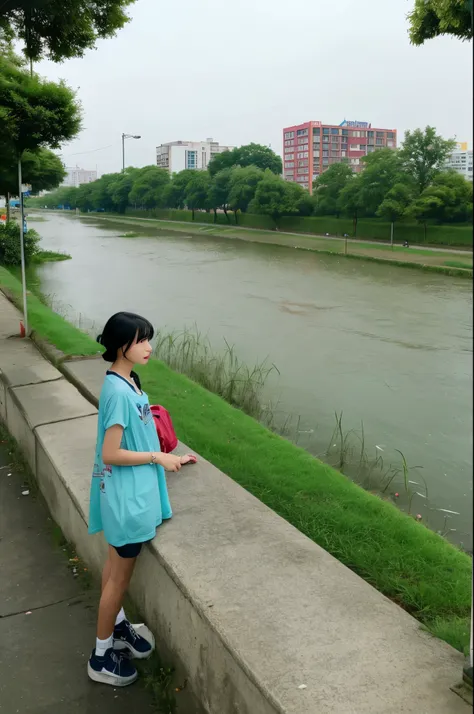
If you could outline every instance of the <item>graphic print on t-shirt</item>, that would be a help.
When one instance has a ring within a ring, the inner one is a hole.
[[[136,406],[138,410],[139,416],[143,423],[146,425],[153,419],[149,404],[147,403],[142,406],[138,402]]]

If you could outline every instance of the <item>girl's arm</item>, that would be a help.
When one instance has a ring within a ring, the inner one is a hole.
[[[135,452],[120,448],[123,435],[123,427],[119,425],[115,425],[107,429],[105,433],[102,451],[102,457],[104,464],[115,466],[124,465],[132,466],[149,464],[153,462],[164,467],[168,471],[179,471],[181,467],[181,457],[159,452]]]

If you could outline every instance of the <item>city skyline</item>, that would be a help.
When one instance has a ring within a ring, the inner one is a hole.
[[[336,8],[303,0],[298,13],[305,18],[297,33],[288,33],[289,18],[284,6],[262,0],[257,7],[248,0],[244,0],[238,14],[214,0],[207,0],[205,8],[210,15],[220,16],[227,33],[214,33],[209,44],[195,31],[203,11],[189,0],[167,7],[159,6],[151,0],[140,0],[130,8],[132,20],[113,40],[99,42],[96,50],[87,51],[82,59],[69,60],[59,65],[48,62],[37,63],[35,70],[54,80],[61,78],[76,89],[84,108],[84,129],[79,137],[61,150],[67,165],[97,166],[101,174],[121,169],[121,133],[139,134],[142,138],[127,145],[127,162],[137,166],[154,163],[155,147],[175,137],[218,137],[223,145],[240,145],[254,142],[269,145],[281,155],[281,128],[314,117],[338,124],[343,118],[370,118],[374,126],[395,126],[400,144],[406,130],[433,124],[441,135],[464,140],[472,134],[471,88],[472,84],[471,44],[449,37],[440,37],[417,49],[409,44],[406,15],[412,4],[404,0],[392,2],[389,21],[385,13],[374,14],[372,0],[361,0],[356,6],[348,0],[342,0]],[[174,27],[179,28],[180,52],[176,52]],[[172,29],[157,36],[157,28],[165,25]]]

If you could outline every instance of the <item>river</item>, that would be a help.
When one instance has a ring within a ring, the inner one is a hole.
[[[365,448],[370,458],[384,459],[384,467],[400,464],[402,451],[409,467],[423,467],[409,472],[413,491],[412,512],[468,549],[472,549],[472,286],[468,280],[297,250],[206,236],[205,230],[198,236],[164,233],[152,225],[144,227],[70,215],[50,214],[32,225],[42,234],[42,248],[71,253],[72,261],[46,264],[37,269],[43,293],[48,295],[55,309],[77,324],[97,333],[111,313],[124,309],[147,315],[157,327],[178,330],[196,325],[219,350],[224,338],[234,346],[239,357],[252,364],[267,357],[279,368],[267,384],[265,397],[277,406],[281,420],[287,416],[299,444],[320,456],[327,447],[335,426],[335,412],[343,413],[343,431],[358,430],[351,443],[357,444],[363,421]],[[140,237],[126,238],[122,234],[134,230]]]

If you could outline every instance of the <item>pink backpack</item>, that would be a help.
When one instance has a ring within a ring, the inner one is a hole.
[[[150,408],[152,413],[159,440],[162,453],[170,453],[176,448],[178,441],[169,412],[162,406],[157,405],[152,405]]]

